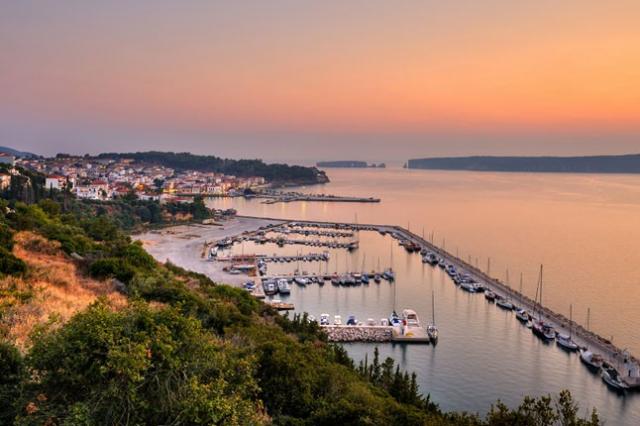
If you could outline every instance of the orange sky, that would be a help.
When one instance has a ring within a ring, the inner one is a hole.
[[[560,2],[458,1],[453,5],[435,1],[363,1],[310,3],[294,1],[256,2],[231,3],[150,1],[116,5],[64,2],[54,5],[16,1],[0,6],[0,91],[0,111],[52,120],[86,120],[131,126],[238,131],[377,133],[414,133],[460,129],[470,132],[567,131],[638,132],[640,122],[640,1],[566,1]]]

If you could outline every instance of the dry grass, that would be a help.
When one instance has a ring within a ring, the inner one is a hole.
[[[10,277],[0,280],[0,293],[10,296],[0,304],[1,320],[4,333],[23,350],[29,345],[29,336],[35,325],[55,320],[57,324],[62,324],[79,311],[85,308],[101,296],[106,298],[115,309],[125,306],[127,301],[123,295],[117,292],[111,282],[101,282],[90,278],[81,273],[74,261],[64,254],[56,242],[52,242],[30,232],[20,232],[14,236],[15,244],[13,253],[28,264],[29,272],[23,280]]]

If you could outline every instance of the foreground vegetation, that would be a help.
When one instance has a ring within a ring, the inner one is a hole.
[[[511,410],[499,402],[485,418],[461,413],[444,413],[418,390],[415,376],[401,371],[390,358],[380,362],[376,353],[373,360],[356,367],[340,346],[329,344],[316,323],[311,323],[304,317],[283,317],[242,290],[215,284],[203,275],[184,270],[172,264],[158,264],[138,243],[132,242],[109,212],[87,208],[75,200],[58,200],[58,193],[30,205],[14,199],[0,200],[0,295],[14,302],[0,307],[0,424],[33,425],[110,425],[114,424],[187,425],[210,424],[353,425],[516,425],[597,425],[598,418],[578,419],[576,406],[567,392],[556,398],[525,399],[521,406]],[[78,267],[78,273],[112,286],[115,281],[128,303],[117,306],[100,297],[66,321],[54,315],[33,327],[28,344],[19,350],[7,331],[17,306],[37,296],[12,285],[19,279],[28,284],[35,281],[35,272],[28,259],[22,259],[15,245],[16,235],[27,233],[44,236],[43,242],[28,246],[35,253],[46,249]]]

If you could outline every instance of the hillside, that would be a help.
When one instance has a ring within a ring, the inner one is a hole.
[[[67,322],[74,314],[86,308],[100,297],[104,298],[110,306],[119,307],[126,305],[126,297],[116,291],[115,285],[109,281],[96,281],[82,272],[77,262],[63,252],[59,242],[48,240],[36,234],[23,230],[14,236],[13,254],[26,263],[30,274],[22,277],[6,276],[0,279],[0,294],[2,294],[2,316],[0,320],[0,328],[7,337],[15,342],[18,347],[24,350],[28,345],[29,336],[33,331],[35,326],[42,325],[54,319],[60,324]]]
[[[561,157],[501,157],[485,156],[412,159],[408,161],[407,167],[411,169],[467,170],[472,171],[524,172],[577,173],[640,173],[640,154],[633,155],[603,156]]]
[[[29,152],[20,151],[9,147],[1,146],[0,147],[0,153],[4,153],[15,156],[16,157],[25,157],[29,158],[33,157],[37,157],[37,155]]]

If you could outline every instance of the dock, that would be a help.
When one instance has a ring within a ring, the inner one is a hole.
[[[552,325],[558,333],[568,333],[571,327],[574,341],[582,348],[587,348],[591,351],[602,355],[605,361],[616,368],[631,388],[640,388],[640,363],[636,357],[624,350],[616,346],[612,342],[585,328],[581,325],[546,307],[540,308],[535,301],[513,289],[471,264],[459,258],[418,235],[400,226],[302,220],[286,222],[291,226],[354,231],[368,230],[390,235],[397,240],[413,243],[421,248],[433,253],[447,263],[454,266],[460,272],[468,275],[485,288],[504,298],[509,298],[520,307],[530,312],[541,310],[544,321]],[[278,220],[275,218],[254,217],[256,218]]]

